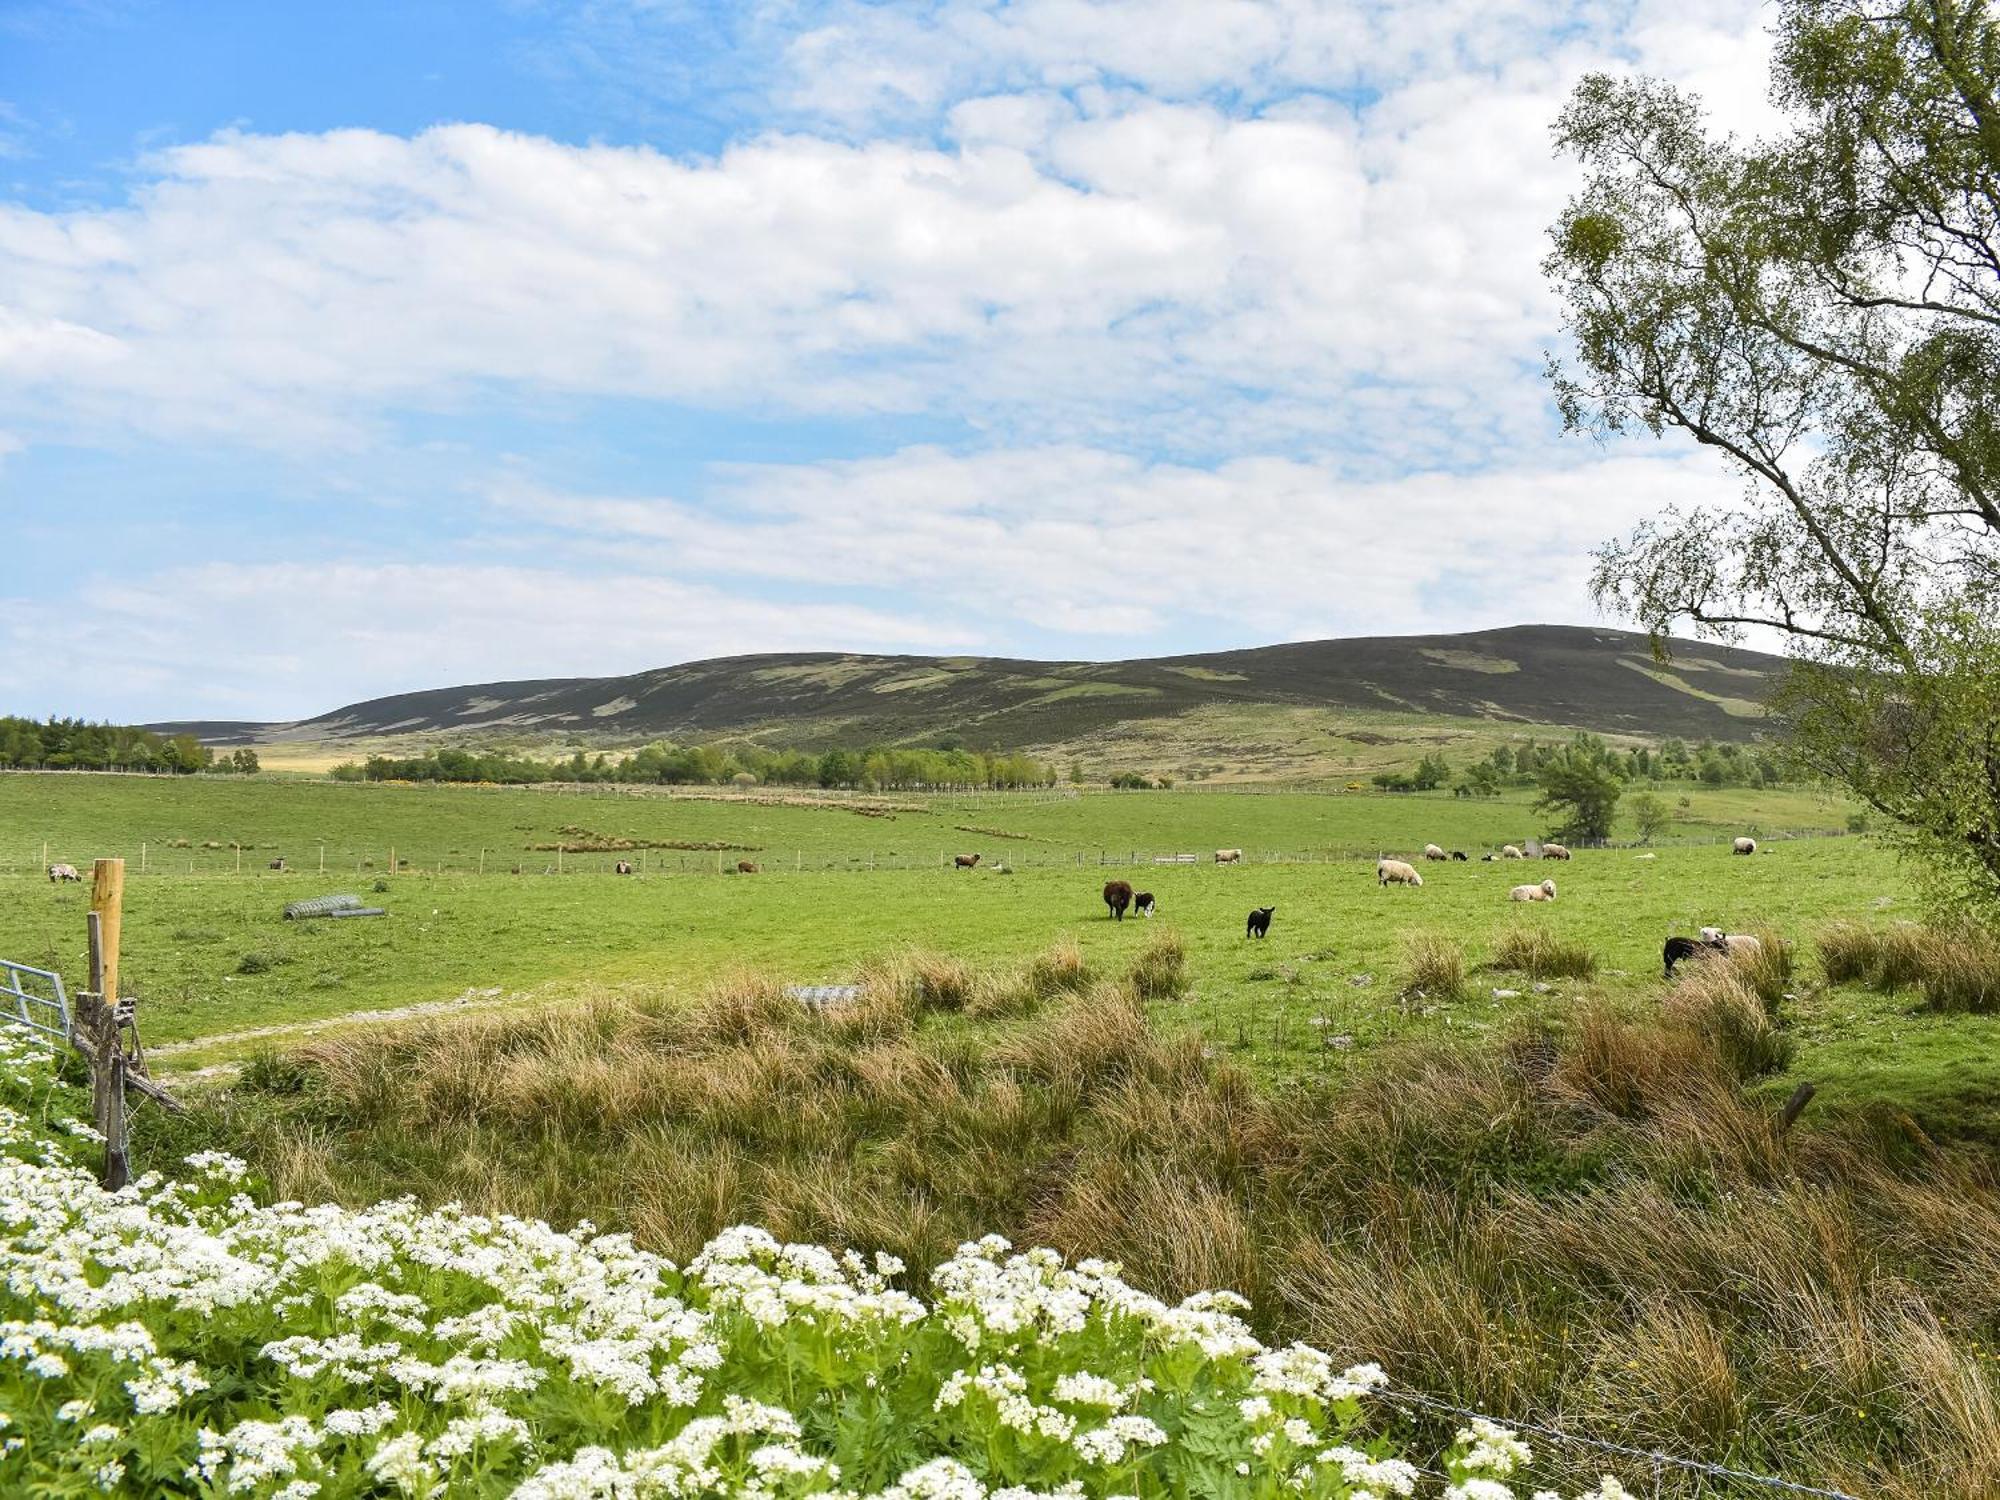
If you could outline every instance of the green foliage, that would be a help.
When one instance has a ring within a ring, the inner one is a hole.
[[[1537,811],[1555,814],[1559,820],[1552,831],[1556,837],[1578,841],[1600,841],[1608,838],[1623,789],[1617,762],[1598,737],[1580,733],[1570,746],[1541,764],[1539,775],[1542,795],[1536,804]]]
[[[153,770],[190,773],[208,768],[213,754],[187,734],[170,739],[137,727],[89,723],[83,720],[51,718],[44,721],[8,716],[0,718],[0,767],[103,770]]]
[[[1588,181],[1556,226],[1546,267],[1566,304],[1576,364],[1552,371],[1567,424],[1586,431],[1673,430],[1719,453],[1749,481],[1747,503],[1666,512],[1600,552],[1595,587],[1600,600],[1663,634],[1679,621],[1720,636],[1754,625],[1782,633],[1802,660],[1779,704],[1801,764],[1838,782],[1893,823],[1891,838],[1932,875],[1939,908],[1972,902],[2000,914],[2000,513],[2000,261],[1991,252],[2000,167],[1993,101],[2000,81],[2000,28],[1986,0],[1874,8],[1855,0],[1780,0],[1772,91],[1792,127],[1749,146],[1708,131],[1698,101],[1655,81],[1587,77],[1559,122],[1560,143],[1585,166]],[[1696,765],[1703,783],[1724,786],[1739,769],[1718,754]],[[1753,761],[1747,772],[1761,783],[1778,768]]]
[[[577,751],[569,760],[552,762],[501,752],[483,752],[448,747],[405,758],[372,756],[359,766],[344,763],[331,773],[338,780],[527,784],[551,782],[687,785],[760,784],[867,790],[1013,789],[1054,785],[1054,768],[1019,754],[985,754],[957,748],[830,750],[817,754],[755,746],[675,745],[657,742],[615,762],[607,755]]]
[[[1669,827],[1673,813],[1663,799],[1650,792],[1639,792],[1632,797],[1627,807],[1642,842],[1649,844]]]

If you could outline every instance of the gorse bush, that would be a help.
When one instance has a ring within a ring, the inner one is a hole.
[[[1561,938],[1539,926],[1522,925],[1507,928],[1496,944],[1492,961],[1493,967],[1521,971],[1536,979],[1561,977],[1587,979],[1596,972],[1596,955],[1581,942]]]
[[[618,1235],[395,1202],[357,1210],[256,1204],[239,1160],[213,1152],[188,1157],[185,1182],[148,1175],[124,1195],[106,1195],[75,1159],[74,1093],[55,1084],[42,1055],[0,1036],[0,1217],[6,1225],[0,1391],[7,1417],[0,1477],[11,1493],[317,1497],[513,1495],[527,1500],[727,1494],[853,1500],[979,1500],[1048,1495],[1363,1497],[1413,1493],[1420,1471],[1366,1432],[1368,1396],[1386,1382],[1373,1364],[1344,1369],[1307,1345],[1266,1348],[1243,1321],[1244,1301],[1221,1291],[1167,1303],[1128,1286],[1114,1265],[1013,1248],[996,1236],[963,1245],[928,1278],[927,1302],[900,1288],[901,1262],[780,1242],[760,1230],[736,1227],[710,1241],[684,1270]],[[1442,1456],[1453,1494],[1505,1498],[1533,1454],[1506,1429],[1477,1421]],[[1599,1500],[1625,1494],[1605,1479]]]

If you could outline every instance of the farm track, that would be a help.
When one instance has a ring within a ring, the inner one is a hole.
[[[388,1008],[364,1009],[302,1021],[254,1027],[150,1046],[146,1049],[149,1058],[169,1058],[255,1042],[308,1037],[326,1031],[354,1025],[385,1023],[508,1008],[534,998],[524,993],[506,994],[500,987],[472,988],[453,998]],[[197,1069],[174,1076],[185,1079],[237,1070],[237,1063]]]

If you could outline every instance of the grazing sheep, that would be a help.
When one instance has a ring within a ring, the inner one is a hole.
[[[1739,855],[1754,855],[1757,851],[1757,843],[1754,838],[1746,837],[1738,837],[1733,840],[1732,853]]]
[[[1393,883],[1421,887],[1423,883],[1422,877],[1412,865],[1399,860],[1380,859],[1377,866],[1378,884],[1384,886]]]
[[[1525,857],[1521,849],[1513,845],[1509,844],[1504,846],[1500,853],[1500,859],[1524,859]]]
[[[1715,951],[1712,946],[1700,940],[1681,936],[1669,936],[1662,947],[1665,978],[1672,979],[1676,964],[1708,956]]]
[[[1571,857],[1571,853],[1566,846],[1555,843],[1543,843],[1540,856],[1545,860],[1550,859],[1568,861]]]
[[[614,863],[614,873],[620,876],[628,876],[634,874],[634,866],[631,861],[619,860]]]
[[[270,870],[283,872],[287,868],[285,859],[282,857],[269,861],[268,867]]]
[[[1427,843],[1421,856],[1428,861],[1443,861],[1448,858],[1445,849],[1433,843]]]
[[[760,873],[758,863],[748,860],[739,860],[736,869],[738,873],[745,874]]]
[[[1450,855],[1450,859],[1455,862],[1468,862],[1468,855],[1463,851],[1457,850],[1453,850]]]
[[[1121,880],[1113,880],[1105,884],[1102,894],[1112,919],[1122,921],[1124,915],[1133,900],[1133,888],[1128,882]]]
[[[1214,852],[1214,862],[1219,865],[1241,863],[1243,856],[1243,849],[1219,849]]]
[[[48,866],[48,875],[51,883],[66,882],[80,882],[81,876],[74,866],[64,863],[55,863]]]
[[[1155,897],[1153,893],[1147,892],[1135,893],[1133,900],[1133,909],[1140,915],[1149,919],[1155,914]]]
[[[1480,862],[1494,862],[1496,858],[1495,854],[1489,851],[1480,856]]]
[[[1536,902],[1547,901],[1552,902],[1557,899],[1557,889],[1554,880],[1546,880],[1537,885],[1520,885],[1511,889],[1509,896],[1510,901],[1519,902]]]
[[[1761,939],[1749,934],[1727,934],[1715,927],[1703,927],[1700,931],[1701,940],[1713,950],[1733,956],[1755,955],[1762,952]]]
[[[960,854],[954,856],[954,869],[973,869],[980,863],[981,853],[976,852],[971,854]]]
[[[1254,909],[1249,913],[1246,924],[1246,937],[1263,939],[1267,934],[1275,906]]]

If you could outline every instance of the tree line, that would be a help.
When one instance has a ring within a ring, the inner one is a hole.
[[[184,775],[205,772],[250,774],[260,769],[256,752],[244,746],[222,757],[187,733],[169,737],[139,727],[88,722],[81,719],[52,717],[43,721],[14,716],[0,716],[0,768],[25,769],[167,772]]]
[[[751,746],[680,745],[659,741],[622,758],[579,750],[567,759],[546,760],[498,751],[435,749],[414,757],[373,756],[334,768],[334,778],[349,781],[419,781],[523,784],[554,781],[678,785],[761,785],[856,790],[1002,790],[1052,786],[1058,781],[1055,767],[1023,755],[973,751],[961,747],[833,749],[822,751]]]

